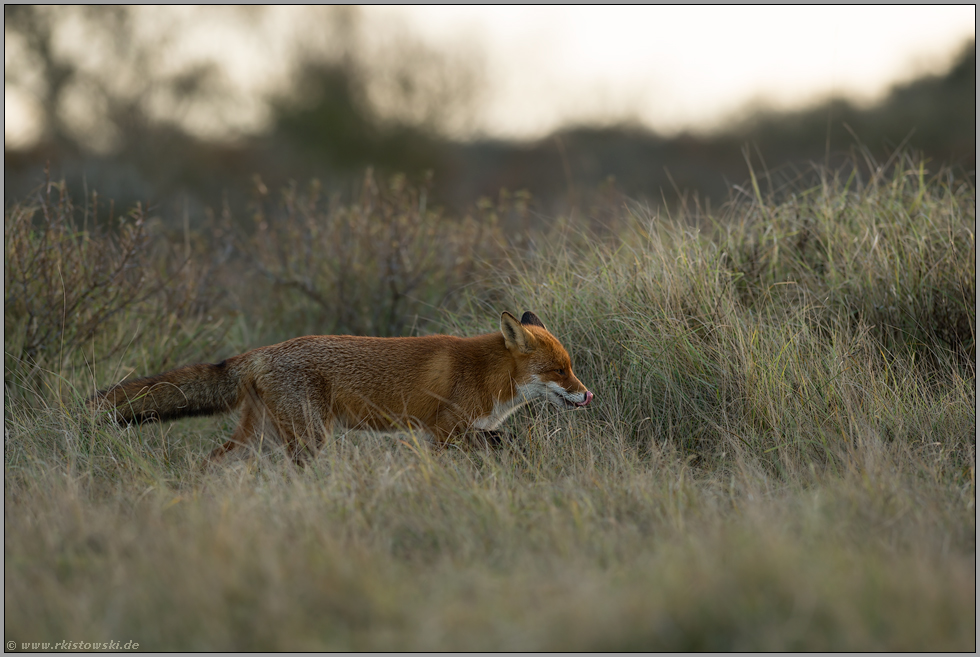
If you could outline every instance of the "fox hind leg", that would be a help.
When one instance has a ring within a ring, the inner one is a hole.
[[[246,403],[242,409],[240,420],[230,439],[212,451],[205,461],[205,466],[221,462],[232,452],[247,446],[261,447],[261,440],[265,433],[264,429],[268,428],[268,423],[264,421],[263,413],[255,408],[252,404]],[[259,445],[250,445],[258,439]]]
[[[306,417],[304,428],[292,427],[285,427],[278,429],[290,457],[297,466],[304,466],[316,457],[323,445],[327,435],[332,434],[332,422],[326,421],[316,413],[309,413]]]

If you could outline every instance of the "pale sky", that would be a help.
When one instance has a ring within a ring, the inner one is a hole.
[[[892,84],[946,69],[965,41],[975,37],[975,6],[964,6],[773,7],[653,7],[492,8],[476,7],[375,8],[371,11],[400,13],[426,38],[449,44],[465,39],[483,43],[488,52],[493,93],[486,120],[491,131],[521,136],[537,136],[568,120],[605,120],[628,116],[662,132],[710,128],[755,100],[780,108],[798,108],[838,93],[866,103],[881,99]]]
[[[629,119],[666,134],[684,130],[709,131],[754,103],[784,110],[803,107],[832,95],[843,95],[865,104],[881,99],[892,84],[946,70],[967,40],[975,38],[975,7],[969,6],[668,7],[364,7],[362,28],[366,36],[383,40],[393,26],[409,29],[431,46],[449,51],[460,47],[483,53],[487,85],[471,132],[456,137],[536,138],[569,123],[608,123]],[[220,136],[260,131],[268,117],[259,95],[282,86],[294,47],[305,40],[323,39],[323,30],[309,7],[267,7],[259,19],[245,26],[218,8],[147,8],[146,32],[176,35],[168,46],[166,61],[213,60],[223,68],[240,95],[222,111],[189,113],[186,121],[196,132]],[[30,142],[34,109],[30,93],[21,93],[5,84],[5,138],[10,144]],[[5,63],[12,61],[5,41]],[[85,45],[75,36],[82,57]]]

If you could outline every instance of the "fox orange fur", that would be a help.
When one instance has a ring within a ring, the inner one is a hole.
[[[381,430],[412,428],[426,432],[436,443],[445,444],[467,432],[482,433],[485,440],[500,440],[495,430],[515,409],[535,399],[546,399],[559,408],[583,408],[595,397],[573,374],[568,352],[533,313],[525,312],[520,321],[504,311],[499,332],[466,338],[443,335],[396,338],[341,336],[306,336],[255,349],[217,364],[198,364],[122,383],[94,395],[87,404],[95,411],[108,411],[120,424],[137,423],[227,412],[240,407],[242,416],[230,440],[210,453],[212,462],[243,446],[258,446],[264,437],[276,437],[298,463],[321,444],[324,436],[335,426]]]

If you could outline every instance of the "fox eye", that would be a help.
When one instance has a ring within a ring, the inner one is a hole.
[[[565,370],[562,368],[558,368],[558,369],[554,371],[560,376],[563,377],[565,376]]]

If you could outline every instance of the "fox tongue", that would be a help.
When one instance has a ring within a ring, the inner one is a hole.
[[[576,406],[580,407],[584,407],[590,403],[594,396],[592,392],[586,390],[585,395],[585,399],[581,402],[575,402]]]

